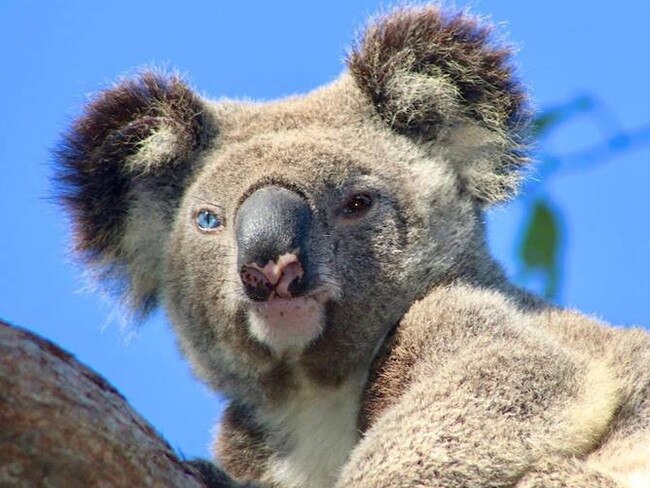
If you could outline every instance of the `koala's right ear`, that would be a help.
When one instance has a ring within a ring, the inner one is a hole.
[[[156,305],[161,279],[161,266],[165,243],[179,200],[197,168],[199,152],[208,146],[216,132],[205,111],[204,102],[177,76],[146,72],[135,79],[123,82],[99,94],[87,107],[84,114],[75,122],[56,153],[57,165],[57,179],[61,187],[61,196],[72,217],[74,227],[75,249],[85,256],[93,272],[124,291],[132,309],[143,315]]]

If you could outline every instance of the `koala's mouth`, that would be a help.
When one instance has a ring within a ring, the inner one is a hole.
[[[317,292],[309,295],[291,298],[283,298],[276,295],[264,302],[254,302],[250,304],[248,315],[250,332],[254,338],[270,347],[273,351],[279,354],[289,351],[299,352],[315,339],[322,333],[325,323],[325,304],[330,298],[328,292]]]

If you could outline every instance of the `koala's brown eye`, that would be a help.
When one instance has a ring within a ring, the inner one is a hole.
[[[343,216],[350,217],[354,216],[359,215],[366,211],[371,207],[373,203],[373,198],[368,194],[364,193],[360,193],[354,195],[350,197],[342,208],[342,212]]]

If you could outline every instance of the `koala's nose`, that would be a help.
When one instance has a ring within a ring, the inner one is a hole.
[[[237,243],[237,260],[240,277],[247,295],[252,299],[258,301],[267,300],[273,291],[278,296],[286,298],[300,295],[308,288],[309,272],[307,247],[312,219],[311,209],[305,199],[296,192],[277,186],[266,186],[256,191],[244,200],[237,213],[235,221],[235,231]]]
[[[273,290],[277,296],[284,298],[290,298],[299,293],[304,275],[304,270],[296,255],[292,253],[287,253],[280,257],[278,262],[270,261],[263,267],[253,263],[243,266],[240,273],[242,281],[249,296],[254,299],[261,300],[266,300]]]

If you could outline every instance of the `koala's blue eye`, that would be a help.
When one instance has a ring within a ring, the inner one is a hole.
[[[210,231],[218,229],[222,224],[218,217],[212,212],[208,210],[202,210],[197,214],[196,219],[196,223],[198,227],[202,230],[206,231]]]

